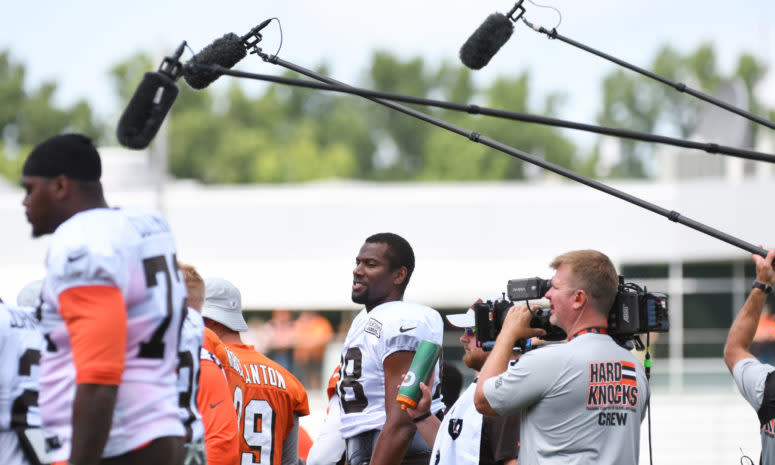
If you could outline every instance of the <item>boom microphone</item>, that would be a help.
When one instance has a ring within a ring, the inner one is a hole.
[[[241,37],[233,33],[229,33],[216,40],[191,58],[185,65],[183,69],[183,77],[192,88],[199,90],[203,89],[220,77],[222,73],[196,65],[217,65],[229,69],[235,65],[247,55],[247,49],[256,45],[261,39],[259,32],[271,22],[271,18],[264,21],[245,35]]]
[[[512,35],[514,27],[508,17],[500,13],[493,13],[485,21],[469,38],[460,49],[459,56],[463,64],[471,69],[477,70],[483,68]]]
[[[117,137],[120,144],[131,149],[144,149],[149,145],[156,134],[177,97],[179,90],[175,82],[182,72],[179,59],[187,42],[183,42],[176,51],[174,57],[165,57],[157,72],[146,72],[119,120],[117,130]]]
[[[196,64],[215,65],[219,65],[230,69],[246,56],[247,52],[240,37],[233,33],[229,33],[213,42],[191,58],[184,66],[184,80],[193,88],[199,90],[203,89],[220,77],[221,73],[201,68],[195,66]]]

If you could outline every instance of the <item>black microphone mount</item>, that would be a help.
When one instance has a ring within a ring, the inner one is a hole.
[[[250,53],[257,54],[261,53],[261,49],[256,46],[263,40],[263,36],[259,33],[271,22],[273,18],[270,18],[265,20],[253,28],[246,34],[240,37],[241,39],[246,49],[246,50],[250,50]]]
[[[183,73],[183,64],[179,61],[188,42],[183,41],[176,50],[172,56],[165,56],[162,61],[158,69],[158,72],[162,73],[169,77],[173,80],[177,80]]]
[[[518,0],[514,6],[505,16],[513,22],[517,23],[515,22],[518,20],[525,14],[526,10],[522,5],[525,0]]]

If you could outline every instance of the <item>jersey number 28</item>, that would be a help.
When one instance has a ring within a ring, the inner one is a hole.
[[[362,384],[358,382],[362,375],[362,353],[359,347],[351,347],[346,352],[341,360],[340,377],[338,388],[341,405],[345,414],[357,412],[362,412],[368,405],[368,399],[365,394],[364,389]],[[346,389],[352,389],[352,395],[351,397]]]

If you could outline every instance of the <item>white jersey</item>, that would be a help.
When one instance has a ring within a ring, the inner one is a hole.
[[[326,416],[322,425],[320,433],[313,443],[308,453],[306,465],[335,465],[341,460],[345,453],[346,445],[339,430],[340,426],[340,412],[338,395],[334,394],[329,400],[329,402]]]
[[[435,438],[431,461],[435,464],[465,464],[478,465],[480,461],[480,446],[483,418],[482,414],[477,411],[473,402],[476,385],[475,382],[467,388],[445,414]]]
[[[200,313],[194,309],[188,307],[181,332],[178,372],[179,411],[180,417],[186,430],[186,443],[194,443],[202,441],[204,437],[204,426],[202,422],[202,418],[197,406],[197,397],[199,389],[199,382],[201,355],[204,336],[204,322]]]
[[[47,272],[42,291],[41,327],[48,343],[41,360],[40,391],[40,413],[47,435],[54,435],[60,446],[51,451],[52,461],[63,461],[69,458],[71,445],[73,406],[76,389],[76,370],[68,327],[59,312],[59,295],[70,289],[87,286],[105,286],[118,288],[126,306],[127,337],[123,372],[120,383],[110,432],[103,453],[103,458],[121,455],[160,437],[185,435],[178,411],[177,375],[179,333],[182,321],[186,291],[183,275],[177,267],[174,240],[166,220],[157,212],[144,209],[114,209],[100,208],[80,212],[61,224],[52,236],[46,262]]]
[[[381,430],[386,422],[384,373],[383,362],[390,355],[399,351],[415,351],[423,339],[442,345],[443,323],[440,315],[436,310],[423,305],[401,301],[395,301],[379,305],[368,312],[364,308],[355,318],[346,337],[341,354],[340,379],[336,387],[340,398],[342,437],[349,438],[368,430]],[[444,409],[440,396],[434,396],[431,409],[434,413]],[[433,392],[438,392],[440,378],[438,362],[435,368]]]
[[[0,303],[0,463],[7,465],[25,465],[29,463],[23,453],[19,441],[17,430],[29,427],[40,427],[40,420],[38,405],[38,386],[39,362],[44,339],[38,329],[38,322],[31,309],[14,308]]]
[[[774,366],[768,364],[764,364],[755,359],[747,358],[739,361],[734,367],[733,372],[734,379],[739,391],[750,405],[758,412],[761,407],[764,398],[765,384],[768,375],[775,370]],[[771,465],[775,464],[775,419],[769,419],[760,429],[761,442],[762,446],[761,461],[761,465]]]
[[[430,463],[434,465],[494,465],[512,459],[516,459],[519,440],[519,415],[500,417],[486,417],[477,411],[474,402],[474,396],[476,388],[475,380],[458,398],[445,414],[441,422],[435,439]]]
[[[549,462],[560,464],[635,464],[639,460],[640,428],[649,398],[649,387],[642,364],[627,350],[618,345],[606,334],[587,333],[577,336],[567,343],[545,346],[525,353],[518,362],[501,375],[490,378],[483,385],[484,394],[491,407],[500,415],[507,415],[521,409],[521,445],[518,459],[519,465],[530,465]]]
[[[216,364],[219,369],[223,375],[225,380],[227,379],[225,370],[222,363],[220,361],[217,356],[204,347],[202,347],[200,353],[200,367],[202,360],[208,360]]]

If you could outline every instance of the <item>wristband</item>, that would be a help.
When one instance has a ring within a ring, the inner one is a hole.
[[[762,291],[766,294],[770,294],[771,293],[773,289],[771,285],[768,285],[758,281],[754,281],[752,285],[752,289],[757,288],[755,289],[759,289]]]
[[[410,420],[414,423],[418,423],[424,420],[429,417],[430,417],[431,413],[430,411],[429,411],[425,413]]]

